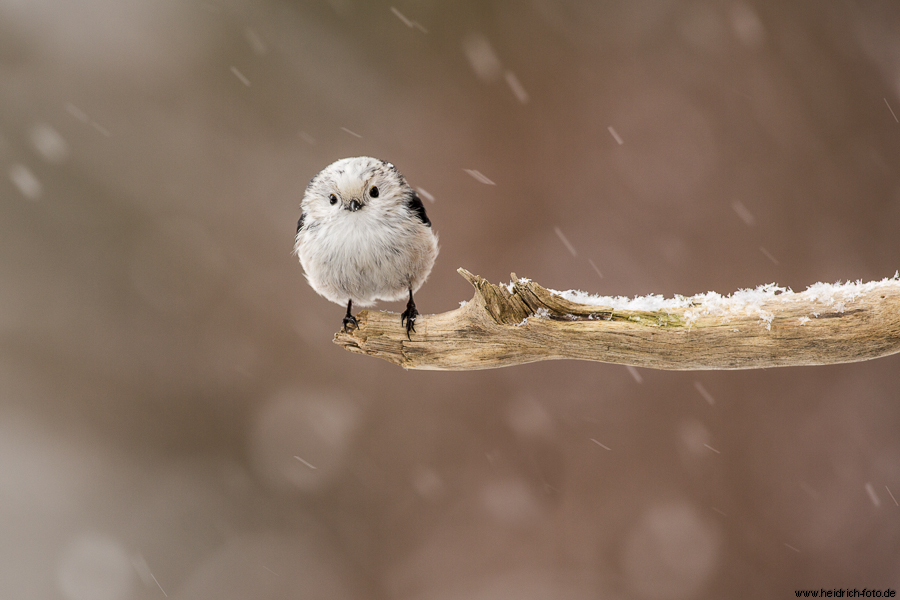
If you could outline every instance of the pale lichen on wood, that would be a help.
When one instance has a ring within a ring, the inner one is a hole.
[[[335,334],[334,341],[349,351],[375,356],[409,369],[454,370],[487,369],[553,359],[578,359],[668,370],[738,369],[831,364],[867,360],[900,352],[900,280],[896,277],[878,282],[815,286],[798,293],[770,286],[725,297],[712,293],[657,302],[653,310],[629,309],[652,303],[609,301],[608,305],[579,303],[567,298],[582,296],[552,291],[512,273],[510,285],[495,285],[461,268],[458,272],[477,289],[474,298],[456,310],[434,315],[420,315],[409,340],[397,314],[366,310],[358,314],[359,328]]]

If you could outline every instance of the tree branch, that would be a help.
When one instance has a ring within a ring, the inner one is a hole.
[[[513,278],[510,285],[494,285],[462,268],[458,272],[477,289],[474,298],[459,309],[440,314],[419,316],[410,342],[397,314],[368,310],[358,314],[359,329],[335,334],[334,342],[353,352],[379,357],[408,369],[457,370],[487,369],[552,359],[579,359],[670,370],[741,369],[844,363],[872,359],[900,352],[900,281],[897,277],[879,282],[813,286],[800,294],[772,286],[723,297],[714,293],[664,300],[650,296],[641,302],[606,298],[608,306],[577,303],[526,279]],[[634,310],[642,305],[650,306],[651,310]]]

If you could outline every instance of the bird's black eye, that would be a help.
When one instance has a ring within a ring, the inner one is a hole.
[[[330,194],[329,197],[329,201],[331,205],[333,205],[337,203],[337,199],[335,195],[334,194]]]
[[[379,191],[377,187],[373,186],[370,190],[370,196],[373,198],[377,198],[379,195]]]

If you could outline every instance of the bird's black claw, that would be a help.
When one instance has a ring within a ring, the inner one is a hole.
[[[351,324],[353,329],[358,329],[359,325],[357,320],[352,314],[348,314],[342,319],[343,329],[344,333],[349,333]]]
[[[357,320],[352,314],[352,300],[348,300],[347,310],[345,315],[342,321],[344,333],[349,333],[349,326],[352,325],[354,329],[358,329],[359,325]]]
[[[410,332],[415,332],[414,325],[416,318],[419,314],[414,304],[412,305],[408,305],[405,311],[401,315],[401,326],[405,321],[407,337],[411,342]]]

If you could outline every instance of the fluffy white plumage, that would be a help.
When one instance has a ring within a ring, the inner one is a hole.
[[[343,158],[326,167],[310,181],[302,202],[294,248],[310,285],[317,293],[338,304],[347,304],[349,321],[355,323],[350,314],[350,303],[369,307],[378,300],[395,301],[410,296],[406,315],[412,322],[417,314],[411,296],[427,279],[438,253],[438,242],[421,200],[392,164],[370,157]]]

